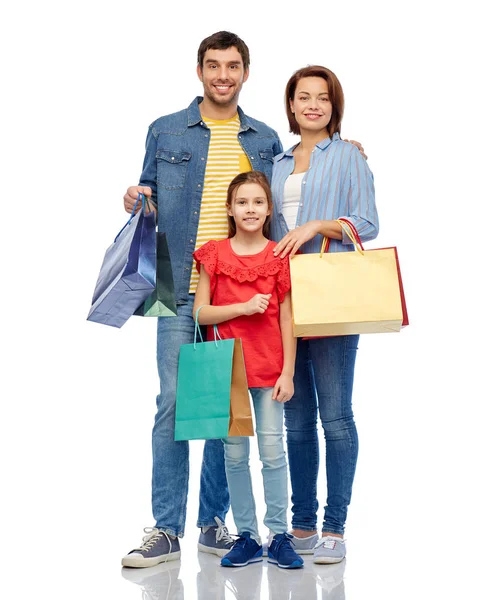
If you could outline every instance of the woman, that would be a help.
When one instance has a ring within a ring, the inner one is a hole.
[[[325,67],[310,66],[299,70],[287,82],[285,98],[290,132],[300,135],[300,143],[275,158],[272,180],[274,211],[272,222],[272,236],[278,243],[273,252],[283,258],[289,254],[319,252],[323,236],[330,238],[330,251],[353,251],[353,243],[335,220],[343,216],[354,224],[363,242],[373,239],[379,234],[372,173],[358,148],[340,139],[340,130],[344,106],[343,92],[337,77]],[[348,335],[308,340],[298,339],[293,399],[285,405],[288,456],[292,488],[292,521],[295,549],[300,554],[314,554],[315,563],[334,563],[343,560],[346,550],[343,538],[348,506],[350,501],[358,450],[358,439],[352,411],[352,393],[355,361],[359,335]],[[317,480],[319,461],[317,422],[318,413],[324,430],[326,449],[327,495],[321,539],[317,533]]]

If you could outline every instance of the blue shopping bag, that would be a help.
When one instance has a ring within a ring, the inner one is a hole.
[[[96,285],[88,320],[120,328],[133,314],[136,310],[155,289],[156,277],[156,217],[153,211],[145,214],[144,202],[145,198],[140,194],[129,220],[116,237],[113,244],[107,249]],[[136,213],[136,206],[141,199],[143,208]]]

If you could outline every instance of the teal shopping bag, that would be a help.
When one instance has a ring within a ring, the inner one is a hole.
[[[156,273],[156,288],[140,307],[134,312],[134,315],[149,317],[164,317],[177,316],[171,260],[165,232],[157,232]]]
[[[175,430],[175,440],[216,439],[232,436],[249,436],[254,434],[250,401],[242,349],[241,339],[220,339],[216,325],[214,331],[215,340],[210,342],[197,342],[197,336],[201,337],[197,316],[195,326],[195,340],[193,344],[182,345],[180,349],[176,403]]]

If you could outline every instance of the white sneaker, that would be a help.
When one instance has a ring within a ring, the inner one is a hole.
[[[346,547],[343,539],[338,537],[330,536],[324,536],[315,544],[313,562],[316,564],[331,564],[340,562],[346,557]]]
[[[298,554],[303,555],[310,555],[314,553],[314,549],[318,541],[319,537],[317,533],[308,537],[302,538],[295,536],[293,536],[292,540],[294,545],[294,549]]]

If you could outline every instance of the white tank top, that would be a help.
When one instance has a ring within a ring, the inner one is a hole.
[[[295,174],[290,174],[285,183],[284,190],[282,210],[283,216],[288,226],[288,229],[291,230],[295,228],[299,205],[300,205],[301,191],[302,180],[306,172]]]

